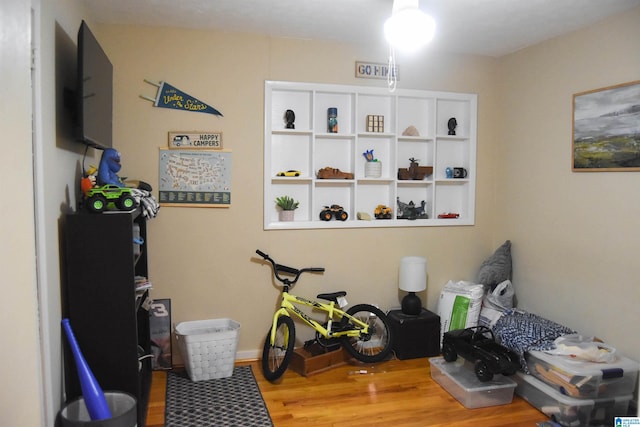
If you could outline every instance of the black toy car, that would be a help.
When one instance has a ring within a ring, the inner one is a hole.
[[[320,219],[324,221],[330,221],[333,217],[337,220],[344,221],[348,218],[348,212],[344,211],[342,206],[334,204],[330,206],[325,206],[324,208],[320,213]]]
[[[489,381],[493,378],[494,374],[511,375],[515,374],[520,367],[519,356],[510,350],[496,342],[493,332],[485,326],[479,326],[446,332],[443,337],[442,351],[443,357],[447,362],[453,362],[460,356],[474,363],[475,374],[479,380],[484,382]]]

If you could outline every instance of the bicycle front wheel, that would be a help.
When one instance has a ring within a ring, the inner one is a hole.
[[[357,337],[343,337],[343,346],[348,353],[358,360],[367,363],[373,363],[382,361],[388,356],[392,348],[392,335],[389,321],[386,315],[379,309],[373,305],[365,304],[360,304],[354,306],[347,310],[348,314],[365,323],[368,325],[368,333],[362,333]],[[361,329],[361,327],[349,321],[347,329]]]
[[[261,362],[263,374],[268,381],[273,382],[280,378],[286,370],[291,360],[294,351],[295,337],[295,328],[293,320],[287,316],[283,315],[278,318],[276,328],[276,332],[274,344],[272,346],[270,341],[271,333],[271,327],[266,337]]]

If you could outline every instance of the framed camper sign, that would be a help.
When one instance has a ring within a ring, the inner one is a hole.
[[[168,144],[170,149],[223,149],[222,136],[222,132],[192,131],[174,131],[168,133]]]

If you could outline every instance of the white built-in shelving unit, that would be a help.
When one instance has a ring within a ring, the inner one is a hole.
[[[264,229],[346,228],[474,225],[475,215],[476,150],[477,138],[477,94],[398,89],[391,93],[387,88],[267,81],[265,85],[264,188]],[[300,202],[293,221],[280,223],[274,199],[287,194]],[[422,180],[398,180],[398,169],[410,167],[409,158],[416,158],[420,166],[433,166],[433,173]],[[419,205],[424,201],[427,219],[396,219],[397,201]],[[342,206],[350,217],[345,221],[322,221],[319,216],[324,207],[335,204]],[[365,177],[365,158],[362,153],[370,149],[382,165],[382,175],[378,178]],[[318,179],[316,173],[326,166],[355,174],[353,179]],[[367,115],[384,116],[384,132],[366,132]],[[328,133],[328,108],[338,108],[338,133]],[[374,219],[374,209],[381,204],[393,208],[393,219]],[[447,167],[464,167],[468,173],[466,178],[446,178]],[[286,129],[285,110],[292,110],[295,114],[295,129]],[[448,135],[448,120],[454,117],[457,122],[456,135]],[[300,176],[279,178],[278,172],[298,169]],[[410,126],[416,127],[420,136],[404,136],[404,131]],[[459,218],[438,219],[438,214],[457,213]],[[369,213],[371,220],[358,220],[358,212]]]

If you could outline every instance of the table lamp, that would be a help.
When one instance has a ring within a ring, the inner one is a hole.
[[[404,315],[419,315],[422,310],[422,304],[420,298],[414,293],[426,290],[426,275],[427,263],[425,258],[414,256],[402,257],[399,272],[399,289],[409,293],[402,299],[401,308]]]

